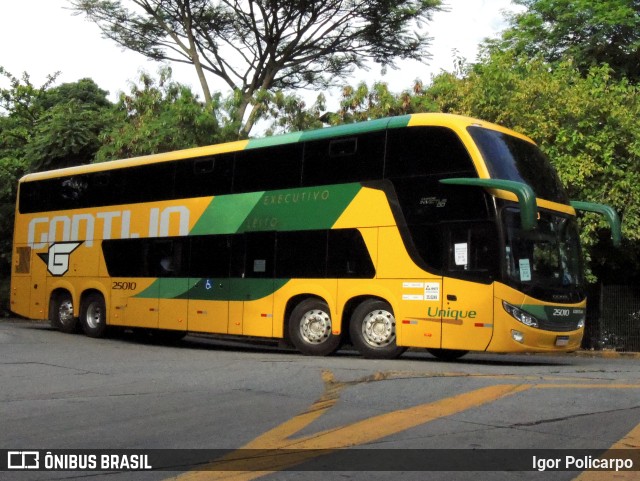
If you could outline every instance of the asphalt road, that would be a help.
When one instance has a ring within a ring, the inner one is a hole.
[[[515,458],[548,449],[597,450],[632,448],[636,470],[640,462],[640,360],[637,356],[613,357],[583,355],[507,355],[471,354],[454,363],[441,362],[425,352],[407,352],[398,360],[365,360],[347,349],[327,358],[306,357],[275,346],[224,341],[191,336],[172,346],[127,334],[100,340],[52,331],[46,323],[8,320],[0,322],[0,450],[104,450],[193,449],[192,453],[200,467],[194,471],[172,451],[162,451],[173,471],[122,472],[18,471],[0,472],[0,479],[33,480],[76,479],[107,480],[158,480],[263,479],[267,480],[386,479],[472,480],[485,479],[577,480],[612,479],[612,472],[588,471],[504,471]],[[487,458],[488,474],[456,470],[479,453]],[[225,453],[228,459],[251,457],[233,471],[206,463]],[[639,471],[616,473],[616,479],[640,479]],[[264,453],[278,453],[279,461]],[[407,463],[393,461],[404,455]],[[353,449],[335,453],[338,448]]]

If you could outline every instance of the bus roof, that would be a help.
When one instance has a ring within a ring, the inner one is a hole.
[[[472,125],[476,125],[510,134],[531,142],[532,140],[523,135],[495,124],[468,117],[453,114],[433,113],[420,113],[393,117],[389,117],[368,121],[342,125],[313,130],[295,132],[267,137],[237,141],[173,151],[99,163],[87,164],[60,169],[27,174],[19,182],[25,182],[50,178],[130,167],[161,162],[234,152],[245,150],[338,137],[350,136],[393,128],[421,126],[437,126],[448,127],[459,132]]]

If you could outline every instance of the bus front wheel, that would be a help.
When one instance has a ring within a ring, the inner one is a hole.
[[[91,293],[81,302],[81,310],[80,321],[84,332],[87,336],[95,338],[105,337],[107,329],[106,318],[106,308],[104,299],[102,295],[97,293]]]
[[[294,308],[289,319],[289,338],[299,352],[305,355],[325,356],[333,353],[339,348],[341,339],[339,335],[332,334],[332,320],[330,310],[326,302],[315,298],[311,298],[303,301]]]
[[[50,322],[52,327],[66,333],[76,333],[78,330],[78,319],[74,316],[72,296],[67,292],[61,292],[54,296],[51,300]]]
[[[366,358],[390,359],[397,358],[407,349],[396,345],[396,321],[391,306],[386,302],[375,299],[368,299],[360,304],[353,313],[350,323],[350,333],[352,342],[358,351]]]

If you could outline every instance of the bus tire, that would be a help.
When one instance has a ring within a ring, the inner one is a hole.
[[[83,300],[81,304],[80,317],[80,322],[83,330],[86,335],[93,338],[100,338],[105,336],[107,331],[106,314],[106,308],[104,299],[102,295],[94,292],[87,295]]]
[[[317,298],[309,298],[299,303],[293,310],[290,315],[288,328],[289,338],[298,351],[305,355],[320,356],[325,356],[334,353],[340,346],[341,336],[333,334],[331,313],[327,303]]]
[[[454,361],[460,358],[465,355],[470,351],[466,350],[443,349],[435,348],[428,348],[427,351],[434,356],[439,359],[445,361]]]
[[[78,318],[74,317],[73,306],[73,301],[71,296],[67,291],[57,293],[51,300],[50,319],[51,326],[65,333],[77,333],[79,327]]]
[[[391,307],[387,302],[376,299],[368,299],[361,303],[352,314],[350,324],[350,334],[353,345],[365,358],[386,359],[393,359],[399,357],[407,348],[396,346],[396,321]]]

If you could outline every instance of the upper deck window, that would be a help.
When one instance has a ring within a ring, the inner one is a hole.
[[[460,174],[476,176],[475,169],[470,156],[461,140],[455,132],[445,127],[412,127],[404,129],[390,129],[388,133],[385,172],[385,178],[397,178],[416,177],[443,174]]]
[[[546,157],[536,145],[525,140],[496,131],[473,126],[467,129],[478,146],[486,163],[491,178],[521,182],[530,185],[538,197],[559,203],[568,204],[568,197],[555,170]]]

